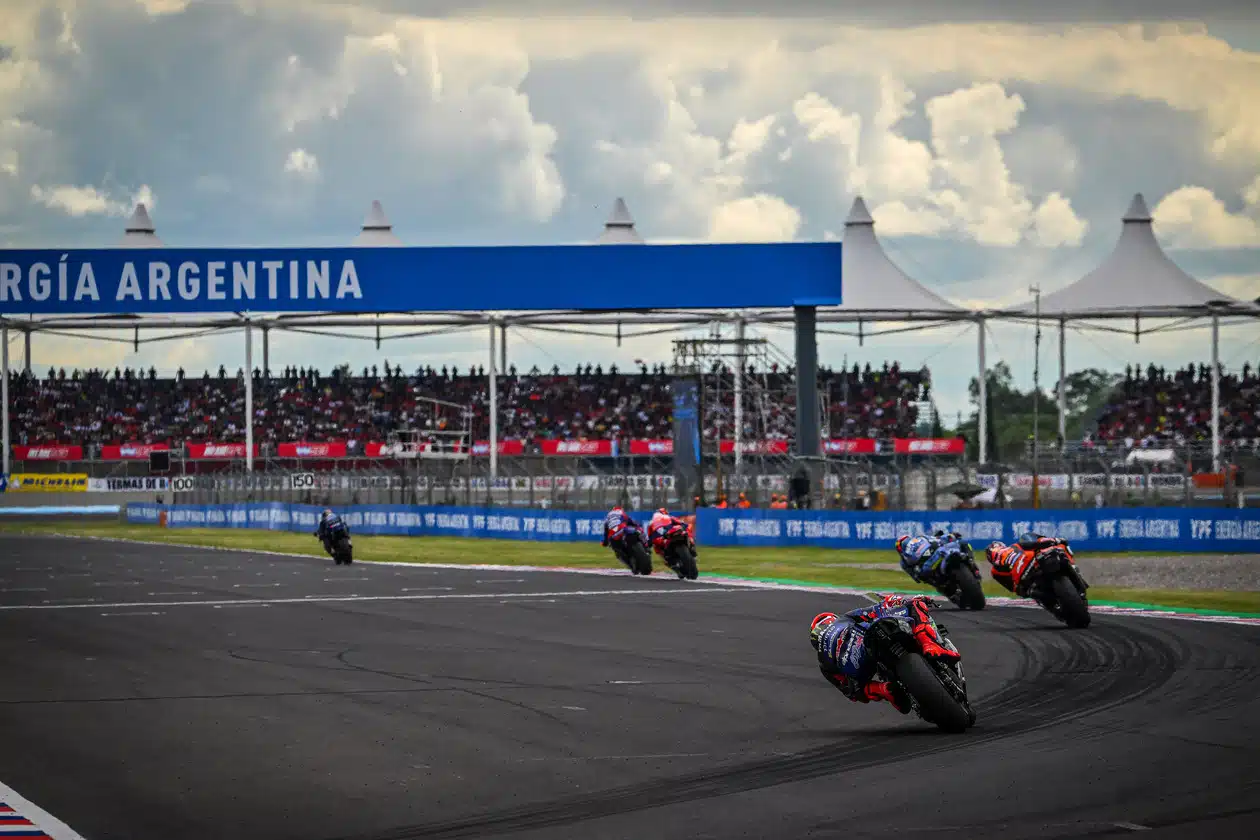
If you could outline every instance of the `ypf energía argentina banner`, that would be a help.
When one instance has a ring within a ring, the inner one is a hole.
[[[0,254],[0,314],[122,314],[238,312],[445,312],[482,310],[597,309],[620,310],[650,308],[660,303],[649,296],[626,296],[623,289],[641,287],[644,277],[671,289],[671,306],[703,309],[840,304],[840,243],[728,244],[724,245],[598,246],[189,249],[8,250]]]

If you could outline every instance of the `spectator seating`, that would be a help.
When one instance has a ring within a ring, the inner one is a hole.
[[[1086,443],[1110,446],[1122,445],[1126,448],[1175,445],[1179,447],[1212,441],[1210,366],[1190,364],[1173,372],[1150,364],[1144,372],[1139,366],[1126,368],[1125,377],[1096,417],[1096,429],[1087,436]],[[1222,372],[1220,379],[1220,428],[1222,440],[1240,442],[1260,440],[1260,371],[1245,363],[1240,373]]]
[[[215,374],[190,377],[181,369],[173,379],[158,378],[156,371],[51,371],[43,378],[14,373],[11,385],[13,443],[23,445],[70,443],[86,446],[134,443],[236,443],[245,440],[243,372],[231,376],[222,365]],[[294,367],[267,378],[254,371],[254,438],[257,443],[349,441],[352,449],[370,441],[385,441],[396,430],[461,429],[470,413],[472,440],[488,438],[488,382],[485,371],[425,368],[408,374],[386,362],[382,372],[374,366],[354,376],[345,365],[329,373]],[[510,369],[497,379],[500,440],[664,439],[672,436],[670,376],[664,365],[627,372],[587,364],[572,372]],[[912,437],[917,419],[916,402],[929,397],[928,371],[907,372],[887,363],[880,369],[821,370],[819,377],[833,437]],[[767,371],[749,370],[744,378],[745,439],[791,440],[794,430],[794,372],[776,367]],[[706,377],[705,435],[733,437],[733,374],[727,369],[720,378]]]

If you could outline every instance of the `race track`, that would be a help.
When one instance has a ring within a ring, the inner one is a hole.
[[[1260,627],[1098,615],[1089,631],[1068,631],[1040,610],[992,609],[980,614],[938,613],[962,651],[980,721],[966,736],[948,736],[882,705],[852,705],[820,678],[807,637],[808,621],[819,610],[857,607],[858,602],[809,592],[760,590],[666,579],[393,567],[88,541],[12,538],[0,563],[0,781],[91,840],[254,838],[305,840],[408,840],[412,838],[898,838],[1254,837],[1260,809]]]

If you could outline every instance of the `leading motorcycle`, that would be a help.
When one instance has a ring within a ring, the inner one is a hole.
[[[342,525],[336,525],[324,541],[325,548],[333,558],[336,565],[350,565],[353,561],[353,551],[351,538],[348,530]]]
[[[912,709],[921,719],[949,732],[963,732],[976,722],[976,714],[969,702],[961,660],[947,661],[925,656],[908,619],[896,616],[884,616],[873,621],[864,632],[864,642],[876,665],[877,671],[885,680],[900,685],[909,697]],[[940,638],[940,644],[951,651],[958,652],[945,627],[929,617]]]
[[[662,529],[664,533],[653,533],[653,541],[668,566],[682,579],[695,580],[698,576],[698,570],[694,540],[688,525],[676,521],[667,529]]]
[[[1081,629],[1090,626],[1091,617],[1088,609],[1087,584],[1075,563],[1072,551],[1068,545],[1056,545],[1037,551],[1024,561],[1026,565],[1020,574],[1020,587],[1026,597],[1032,599],[1069,627]]]

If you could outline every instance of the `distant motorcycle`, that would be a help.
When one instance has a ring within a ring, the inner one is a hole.
[[[1056,545],[1038,551],[1025,561],[1026,566],[1020,573],[1021,588],[1028,598],[1032,599],[1069,627],[1076,628],[1087,628],[1092,620],[1088,609],[1087,584],[1075,563],[1071,549],[1065,545]]]
[[[876,663],[877,672],[886,680],[900,685],[910,697],[912,710],[922,719],[945,731],[962,733],[976,722],[976,715],[969,702],[961,661],[948,661],[924,656],[909,619],[898,616],[883,616],[874,621],[864,630],[864,643]],[[929,618],[935,626],[943,647],[958,652],[945,627]]]
[[[959,608],[965,610],[982,610],[985,606],[985,598],[981,585],[981,572],[975,561],[971,546],[966,542],[961,540],[943,544],[938,551],[931,566],[921,573],[921,580],[935,588]]]
[[[331,527],[330,531],[323,539],[325,549],[333,558],[336,565],[350,565],[353,561],[353,552],[352,541],[348,530],[343,523],[339,522]]]
[[[663,528],[653,535],[653,540],[668,566],[678,575],[679,579],[695,580],[698,576],[698,570],[694,540],[686,523],[676,522],[668,528]]]
[[[609,534],[609,544],[620,561],[636,575],[650,575],[652,571],[652,562],[646,536],[641,528],[623,522],[613,526]]]

